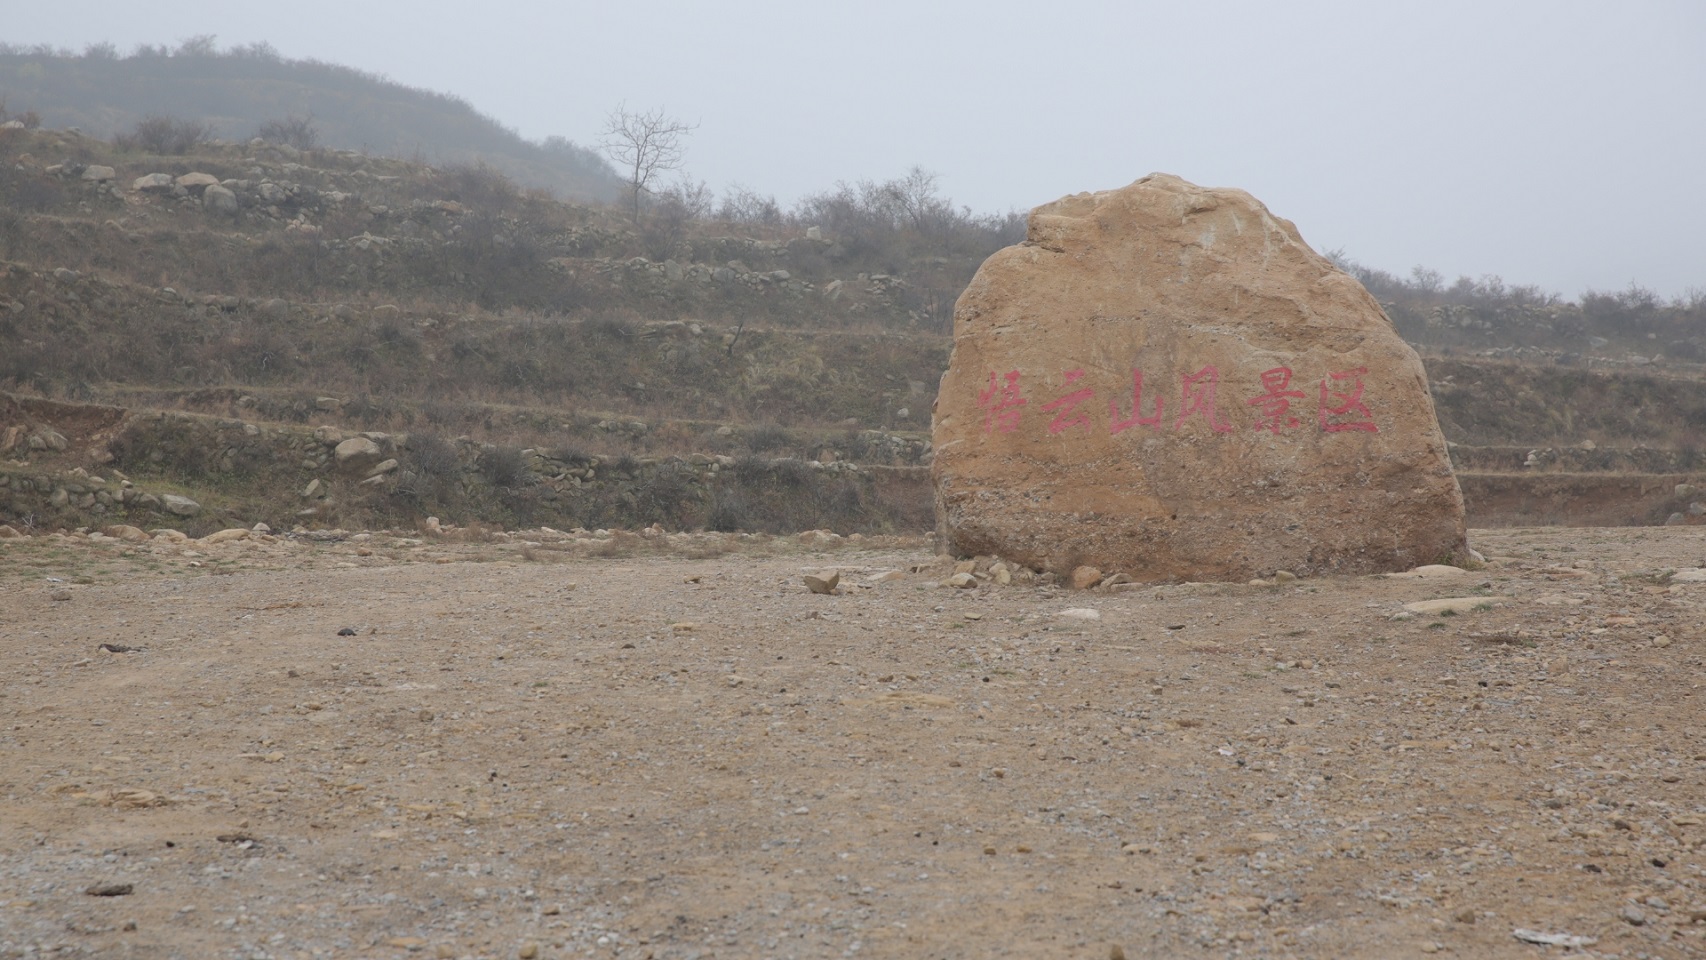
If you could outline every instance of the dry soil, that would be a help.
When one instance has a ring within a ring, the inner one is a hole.
[[[1476,530],[1486,568],[1454,575],[1308,579],[1267,585],[1164,585],[1077,592],[1033,584],[938,587],[952,569],[922,542],[806,544],[760,538],[452,543],[391,536],[132,544],[61,535],[0,542],[0,957],[945,957],[1706,956],[1705,586],[1672,571],[1706,566],[1706,529]],[[1463,613],[1394,619],[1409,601],[1466,597]],[[839,568],[844,595],[809,594],[801,574]],[[1592,939],[1576,948],[1525,943],[1515,931]]]

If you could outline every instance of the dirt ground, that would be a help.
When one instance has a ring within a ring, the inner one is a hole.
[[[0,541],[0,956],[335,958],[340,957],[1379,957],[1706,956],[1706,586],[1674,570],[1706,566],[1706,528],[1579,528],[1474,531],[1487,568],[1457,575],[1308,579],[1270,585],[1167,585],[1078,593],[1047,585],[937,587],[953,571],[922,540],[808,545],[791,540],[449,543],[392,536],[135,544],[59,536]],[[1393,619],[1409,601],[1467,597],[1465,613]],[[845,595],[809,594],[801,574],[839,568]],[[1579,947],[1529,944],[1514,931],[1593,938]]]

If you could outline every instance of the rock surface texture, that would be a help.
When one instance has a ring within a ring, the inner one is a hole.
[[[1070,196],[1032,211],[1026,243],[1002,250],[986,261],[956,305],[953,355],[936,403],[934,477],[938,514],[950,550],[959,555],[993,554],[1063,575],[1084,564],[1142,579],[1242,579],[1286,570],[1301,573],[1395,571],[1466,555],[1464,508],[1419,359],[1363,287],[1304,244],[1296,228],[1241,190],[1204,188],[1157,173],[1118,190]]]

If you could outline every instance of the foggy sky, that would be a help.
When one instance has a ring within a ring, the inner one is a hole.
[[[1188,3],[876,0],[851,5],[772,0],[535,3],[305,2],[247,7],[169,0],[138,4],[85,0],[74,7],[16,3],[0,22],[0,40],[74,48],[109,40],[121,50],[215,33],[220,48],[266,40],[286,57],[323,59],[458,96],[534,140],[557,134],[590,146],[612,107],[659,108],[700,126],[688,143],[685,172],[720,192],[735,182],[788,204],[838,181],[888,180],[916,164],[939,175],[943,193],[980,213],[1024,209],[1073,192],[1114,188],[1159,170],[1205,185],[1242,187],[1297,225],[1308,243],[1402,275],[1418,264],[1454,277],[1493,275],[1568,296],[1641,284],[1671,298],[1706,286],[1706,53],[1706,3],[1675,2],[1381,2]]]

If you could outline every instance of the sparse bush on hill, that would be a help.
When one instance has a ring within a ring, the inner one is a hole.
[[[115,136],[113,142],[120,149],[144,152],[164,156],[182,156],[212,137],[212,128],[205,123],[162,115],[150,115],[137,123],[129,133]]]
[[[7,108],[7,99],[4,95],[0,95],[0,124],[16,121],[21,125],[24,130],[35,130],[41,126],[41,117],[35,110],[27,110],[21,113],[12,113]]]
[[[744,433],[747,449],[756,454],[771,453],[787,448],[792,441],[787,430],[772,422],[764,422],[751,427]]]
[[[1635,285],[1617,292],[1587,291],[1575,303],[1531,285],[1508,285],[1499,276],[1461,277],[1449,285],[1438,272],[1417,266],[1407,278],[1362,265],[1339,251],[1328,251],[1327,258],[1362,283],[1382,305],[1400,333],[1410,343],[1443,351],[1462,348],[1485,349],[1530,344],[1577,355],[1614,349],[1647,357],[1657,354],[1679,360],[1694,360],[1706,338],[1706,293],[1697,291],[1668,302],[1652,291]]]
[[[527,460],[518,447],[496,446],[482,452],[479,461],[481,473],[492,486],[504,490],[514,490],[524,485],[528,477]]]
[[[260,139],[273,143],[286,145],[299,150],[307,151],[317,148],[320,143],[320,134],[311,116],[301,116],[293,114],[281,119],[268,120],[260,125],[256,135]]]

